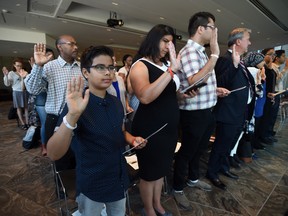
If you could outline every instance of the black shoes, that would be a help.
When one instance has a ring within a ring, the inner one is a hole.
[[[239,179],[239,176],[235,174],[230,172],[231,171],[226,171],[221,173],[224,175],[226,175],[224,176],[237,180],[235,179]]]
[[[256,142],[253,146],[254,149],[261,150],[265,150],[266,149],[264,145],[263,146],[260,142]]]
[[[230,166],[236,169],[240,169],[241,167],[240,168],[240,163],[238,163],[234,157],[229,156],[229,162]]]
[[[207,177],[211,182],[213,185],[223,190],[226,190],[227,188],[225,184],[218,178],[213,179],[208,177]]]
[[[268,145],[273,145],[274,143],[274,141],[268,137],[264,137],[266,138],[260,138],[260,141],[265,144]]]

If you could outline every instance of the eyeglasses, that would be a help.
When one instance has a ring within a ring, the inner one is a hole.
[[[75,42],[62,42],[58,44],[66,44],[72,46],[77,46],[77,43]]]
[[[207,28],[207,27],[212,29],[213,30],[217,27],[213,25],[204,25],[203,27]]]
[[[276,56],[276,54],[274,53],[268,53],[265,55],[272,56]]]
[[[101,64],[96,64],[98,65],[93,65],[88,68],[93,68],[98,72],[104,74],[105,74],[107,70],[111,73],[115,73],[116,71],[116,67],[115,67],[112,65],[111,65],[107,67],[105,65]]]

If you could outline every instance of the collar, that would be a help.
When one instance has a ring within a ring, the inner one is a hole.
[[[189,46],[193,46],[197,51],[198,49],[198,51],[203,53],[205,51],[205,47],[199,44],[191,39],[190,38],[187,42],[187,43]]]
[[[59,63],[61,67],[63,67],[67,64],[68,65],[70,65],[69,63],[68,63],[59,55],[57,59],[57,60]],[[80,63],[78,61],[74,60],[74,61],[71,65],[71,68],[72,67],[76,65],[76,66],[80,67]]]

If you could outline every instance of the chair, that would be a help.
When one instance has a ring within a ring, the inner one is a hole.
[[[68,205],[68,200],[69,198],[75,199],[76,191],[76,170],[74,169],[65,170],[61,171],[57,171],[56,168],[54,161],[52,164],[52,168],[54,176],[56,188],[56,193],[59,200],[59,212],[61,216],[68,216],[72,215],[73,212],[77,210],[77,208],[76,201],[74,206]],[[68,191],[69,193],[69,197],[68,196]]]

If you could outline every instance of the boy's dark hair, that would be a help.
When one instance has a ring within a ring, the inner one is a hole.
[[[92,64],[94,58],[100,55],[104,55],[112,57],[111,58],[111,60],[113,60],[112,58],[114,55],[114,53],[112,49],[106,46],[90,46],[90,47],[84,50],[81,56],[81,71],[84,67],[85,68],[90,72],[90,67]]]
[[[273,49],[275,48],[269,47],[271,48],[266,48],[261,51],[262,54],[265,55],[266,55],[269,50]]]
[[[127,54],[123,56],[122,61],[123,65],[125,65],[125,61],[126,61],[128,57],[132,57],[133,59],[132,55],[128,54]]]
[[[141,45],[136,56],[135,55],[134,61],[142,57],[148,56],[152,58],[153,61],[156,61],[157,58],[159,58],[160,51],[159,48],[159,43],[163,36],[168,35],[172,35],[173,37],[173,42],[175,46],[176,42],[175,32],[173,28],[169,26],[163,24],[159,24],[155,26],[148,32],[148,33]],[[164,59],[161,59],[161,61],[166,62],[166,61],[169,57],[169,53],[167,53]]]
[[[208,12],[199,12],[195,14],[190,18],[188,28],[188,32],[190,37],[195,35],[196,32],[199,26],[204,26],[205,28],[209,22],[209,18],[213,20],[215,23],[215,19],[214,15]]]

